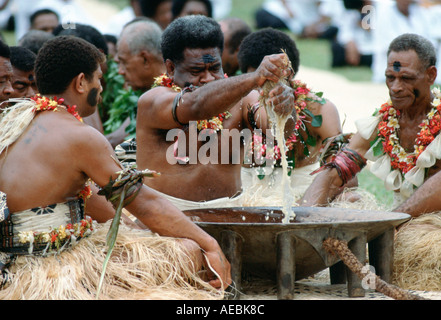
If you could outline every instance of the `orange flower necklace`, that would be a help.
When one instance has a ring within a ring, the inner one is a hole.
[[[218,131],[223,129],[223,123],[225,119],[231,118],[231,114],[228,110],[208,120],[201,120],[197,121],[197,129],[200,131],[207,129]],[[172,88],[175,92],[180,92],[183,90],[179,86],[175,85],[171,79],[165,74],[164,74],[156,78],[155,77],[155,81],[152,87],[162,86]]]

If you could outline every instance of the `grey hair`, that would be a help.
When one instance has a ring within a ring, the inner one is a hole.
[[[419,35],[415,34],[406,33],[399,36],[394,39],[389,46],[387,57],[392,52],[399,52],[413,50],[415,51],[423,67],[426,69],[432,66],[435,66],[437,62],[437,55],[436,50],[433,44],[427,39]]]
[[[133,22],[126,25],[121,33],[119,41],[126,41],[131,54],[136,54],[143,50],[146,50],[156,55],[162,55],[161,50],[161,44],[162,30],[158,24],[152,20],[148,19],[144,19],[137,21]]]

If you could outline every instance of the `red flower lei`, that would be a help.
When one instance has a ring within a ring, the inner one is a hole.
[[[431,111],[427,114],[427,118],[419,126],[421,129],[415,140],[414,151],[408,154],[400,144],[397,133],[399,126],[398,118],[400,114],[400,111],[394,108],[391,102],[383,104],[380,109],[379,112],[382,116],[378,126],[378,137],[384,141],[382,143],[384,151],[391,157],[391,165],[393,169],[398,169],[404,174],[411,170],[414,167],[419,156],[435,138],[441,131],[441,103],[438,97],[433,100]]]
[[[285,144],[287,149],[286,152],[293,150],[295,145],[299,140],[299,130],[304,126],[304,122],[307,116],[305,109],[307,109],[307,101],[315,101],[320,102],[320,100],[315,100],[307,97],[311,92],[311,88],[308,88],[306,84],[299,80],[293,80],[293,84],[294,92],[295,102],[294,102],[297,115],[297,121],[295,125],[294,132],[291,136],[286,139]],[[276,144],[274,147],[274,155],[267,155],[266,152],[267,148],[265,144],[262,144],[261,139],[254,137],[254,143],[261,146],[261,155],[270,159],[279,160],[281,159],[281,154],[280,149]]]
[[[35,101],[36,105],[34,108],[34,111],[57,111],[60,106],[64,108],[71,114],[80,121],[83,121],[81,117],[76,110],[76,105],[72,106],[65,106],[63,105],[64,101],[64,99],[55,97],[52,99],[37,94],[37,95],[31,98],[31,100]]]
[[[197,121],[197,129],[201,131],[204,129],[209,129],[213,130],[218,131],[223,129],[223,123],[225,119],[231,118],[231,114],[228,110],[208,120],[201,120]],[[175,91],[179,92],[183,90],[179,86],[175,85],[171,79],[165,74],[164,74],[156,78],[155,77],[155,81],[152,87],[162,86],[171,88]]]

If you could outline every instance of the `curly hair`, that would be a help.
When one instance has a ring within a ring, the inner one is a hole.
[[[200,15],[191,15],[176,19],[171,23],[163,33],[161,45],[164,61],[168,59],[175,63],[181,63],[184,57],[183,53],[186,48],[195,49],[219,48],[221,54],[222,54],[224,43],[224,37],[220,25],[212,18]]]
[[[246,73],[249,67],[257,69],[265,56],[280,53],[284,50],[287,54],[291,62],[294,72],[297,73],[300,63],[299,52],[295,43],[287,34],[282,31],[271,28],[265,28],[254,32],[244,38],[240,46],[238,54],[238,59],[240,68],[243,73]]]
[[[75,77],[81,73],[85,74],[87,80],[91,80],[95,71],[96,71],[101,63],[105,62],[105,56],[92,44],[82,39],[75,36],[58,36],[46,42],[40,50],[35,63],[35,73],[38,90],[42,95],[49,94],[60,94],[64,92]]]
[[[11,55],[10,59],[11,61],[11,65],[15,68],[22,71],[26,72],[30,72],[34,70],[34,67],[36,58],[36,54],[30,50],[24,47],[16,46],[12,46],[11,48],[10,46]]]
[[[406,33],[401,35],[397,37],[390,43],[387,55],[388,57],[391,52],[399,52],[413,50],[415,51],[420,61],[422,66],[426,69],[431,66],[435,66],[437,62],[437,53],[435,48],[433,44],[428,40],[422,36],[415,34]]]

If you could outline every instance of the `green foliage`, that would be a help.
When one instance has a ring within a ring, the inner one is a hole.
[[[134,137],[136,133],[136,125],[137,105],[141,92],[139,91],[134,91],[133,89],[124,87],[124,77],[118,73],[118,65],[114,60],[110,59],[108,61],[108,71],[104,77],[106,84],[106,88],[102,95],[103,101],[101,111],[101,119],[107,119],[103,124],[105,134],[108,134],[118,129],[128,117],[132,120],[126,131],[129,134],[128,139]]]

